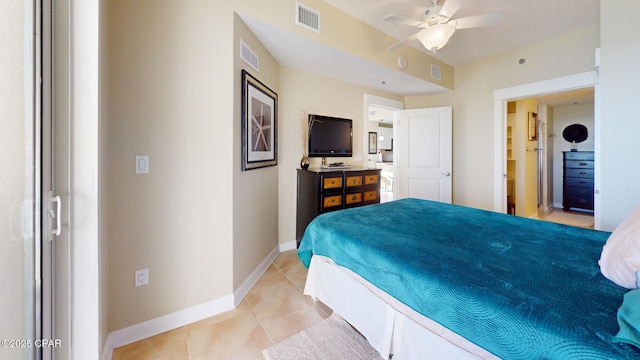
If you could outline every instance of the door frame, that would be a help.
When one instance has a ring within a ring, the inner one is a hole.
[[[597,70],[516,86],[494,90],[494,177],[494,211],[506,213],[506,171],[507,167],[506,146],[507,102],[556,93],[594,87],[594,153],[595,157],[594,166],[594,225],[595,229],[600,229],[600,199],[599,194],[600,174],[600,85]]]

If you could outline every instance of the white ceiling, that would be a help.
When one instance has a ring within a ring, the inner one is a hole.
[[[436,54],[438,58],[454,67],[472,62],[521,47],[526,44],[535,42],[583,27],[599,23],[600,7],[600,0],[468,0],[451,19],[497,12],[501,12],[503,16],[502,22],[497,26],[458,30],[451,38],[448,44]],[[400,24],[386,22],[382,19],[388,14],[392,14],[417,20],[421,20],[425,10],[432,5],[430,0],[323,0],[331,5],[400,40],[416,33],[416,28]],[[421,50],[426,51],[417,40],[410,44]],[[446,1],[440,0],[439,5]]]
[[[438,51],[437,58],[455,67],[486,58],[577,29],[599,23],[600,11],[600,0],[467,0],[464,6],[454,15],[452,19],[495,12],[503,12],[502,22],[498,26],[458,30],[443,49]],[[448,90],[428,82],[407,75],[400,71],[382,66],[312,41],[302,36],[293,34],[259,20],[240,14],[241,18],[276,59],[281,64],[372,88],[402,95],[426,94],[442,92]],[[323,0],[333,6],[400,40],[416,33],[416,28],[396,23],[384,22],[383,18],[390,13],[401,16],[420,20],[426,8],[431,5],[431,0]],[[408,45],[427,52],[417,40]],[[329,19],[323,18],[323,28]],[[570,99],[564,103],[573,103]]]

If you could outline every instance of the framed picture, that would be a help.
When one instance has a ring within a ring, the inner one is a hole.
[[[369,132],[369,148],[368,153],[371,154],[376,154],[377,152],[377,140],[378,140],[377,136],[377,132]]]
[[[277,94],[246,71],[242,69],[242,171],[250,170],[258,168],[277,165],[277,107],[278,105]]]
[[[528,139],[529,141],[533,141],[538,139],[538,127],[537,114],[532,112],[528,112]]]

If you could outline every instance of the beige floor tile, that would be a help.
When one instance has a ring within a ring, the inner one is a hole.
[[[308,271],[300,261],[299,263],[292,266],[286,269],[282,270],[285,276],[301,291],[303,291],[306,282]]]
[[[266,289],[251,291],[245,298],[262,324],[282,317],[307,307],[313,305],[313,301],[302,293],[292,282],[288,281],[283,283],[279,283]]]
[[[114,349],[112,360],[127,360],[131,359],[140,360],[189,360],[189,355],[187,345],[186,331],[184,327],[180,328],[151,337],[119,348]]]
[[[244,312],[237,315],[211,325],[200,327],[188,333],[187,339],[190,357],[190,359],[252,359],[260,356],[263,350],[273,345],[253,314],[249,312]]]
[[[318,306],[309,306],[285,316],[268,322],[262,323],[262,325],[270,339],[275,344],[311,326],[316,324],[326,318],[327,316]]]
[[[251,291],[262,291],[276,284],[289,282],[289,279],[285,276],[283,272],[273,265],[271,265],[265,272],[252,288]]]
[[[278,257],[274,260],[273,265],[282,270],[287,269],[298,264],[302,264],[297,254],[297,250],[291,250],[282,253],[278,255]]]
[[[189,333],[203,327],[207,327],[245,312],[252,313],[251,307],[249,305],[246,300],[242,300],[236,309],[219,314],[202,320],[188,325],[186,327],[187,333]]]

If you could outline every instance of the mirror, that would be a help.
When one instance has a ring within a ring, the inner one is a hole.
[[[571,143],[579,143],[585,141],[588,137],[588,131],[585,125],[579,124],[573,124],[566,127],[563,131],[562,135],[565,140]]]

